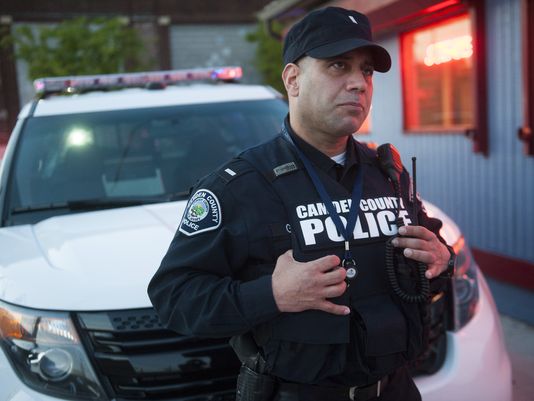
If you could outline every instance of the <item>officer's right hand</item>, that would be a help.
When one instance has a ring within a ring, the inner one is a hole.
[[[347,306],[335,304],[327,299],[340,296],[347,290],[345,281],[346,271],[340,267],[340,259],[334,255],[327,256],[305,263],[296,261],[293,257],[292,249],[285,253],[279,256],[272,277],[272,285],[274,298],[279,310],[283,312],[299,312],[311,309],[316,309],[339,315],[348,315],[350,310]]]

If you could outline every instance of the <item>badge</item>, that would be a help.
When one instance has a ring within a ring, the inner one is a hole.
[[[359,273],[355,263],[354,259],[350,258],[352,259],[345,260],[345,258],[342,262],[342,267],[346,268],[346,278],[347,280],[351,280],[357,277],[358,273]]]
[[[179,231],[188,236],[196,235],[200,233],[217,229],[221,223],[222,215],[220,205],[217,197],[210,191],[206,189],[198,189],[190,199],[186,207],[180,226]]]

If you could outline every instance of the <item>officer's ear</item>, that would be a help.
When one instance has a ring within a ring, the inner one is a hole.
[[[299,93],[298,77],[300,72],[300,68],[297,64],[291,63],[286,64],[282,73],[282,78],[288,97],[297,97]]]

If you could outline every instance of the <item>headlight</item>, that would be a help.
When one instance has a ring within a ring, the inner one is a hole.
[[[17,307],[0,301],[0,344],[21,380],[36,391],[57,397],[78,400],[100,400],[107,399],[87,358],[76,331],[68,314],[62,313],[47,312]]]
[[[459,330],[467,324],[475,314],[478,304],[479,297],[478,286],[478,271],[477,266],[465,240],[462,236],[453,247],[457,255],[456,262],[456,269],[453,281],[454,297],[454,327],[455,331]]]

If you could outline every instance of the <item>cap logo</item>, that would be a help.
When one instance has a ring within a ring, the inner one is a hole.
[[[304,56],[319,59],[328,59],[358,49],[365,48],[369,50],[372,57],[375,71],[386,72],[391,68],[391,58],[387,50],[379,44],[373,41],[371,25],[368,17],[354,10],[337,7],[327,7],[312,11],[291,27],[285,38],[282,54],[284,64],[292,63]]]

